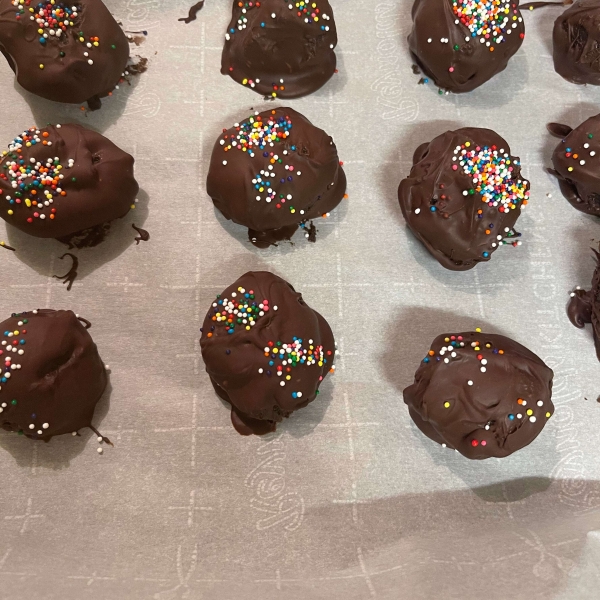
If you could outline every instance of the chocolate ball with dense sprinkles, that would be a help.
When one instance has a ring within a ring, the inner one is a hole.
[[[437,337],[416,373],[415,382],[404,390],[404,400],[417,427],[430,439],[471,459],[501,458],[507,456],[531,443],[541,432],[547,421],[555,413],[551,399],[553,372],[538,356],[520,344],[502,335],[486,334],[478,330],[474,332],[444,334]]]
[[[418,147],[413,158],[413,166],[409,176],[400,183],[398,194],[400,205],[407,224],[414,234],[441,265],[448,269],[461,271],[471,269],[481,262],[489,261],[493,253],[502,245],[518,246],[520,234],[515,231],[514,226],[529,197],[529,182],[521,176],[520,160],[513,156],[506,141],[491,129],[463,128],[455,131],[449,131]]]
[[[321,315],[309,307],[289,283],[269,272],[250,272],[245,274],[215,299],[204,320],[200,345],[207,372],[218,395],[231,405],[231,418],[233,426],[242,435],[262,435],[276,430],[276,424],[316,399],[322,382],[329,372],[334,373],[335,343],[330,326]]]
[[[133,173],[134,158],[102,135],[79,125],[69,124],[30,129],[15,138],[0,159],[0,216],[12,226],[35,237],[54,238],[79,247],[96,245],[103,239],[110,222],[124,216],[133,208],[139,188]]]
[[[505,69],[510,59],[520,48],[524,37],[524,25],[517,1],[499,0],[495,2],[467,0],[415,0],[412,10],[413,27],[408,39],[411,54],[420,68],[441,90],[457,93],[468,92],[477,88]]]

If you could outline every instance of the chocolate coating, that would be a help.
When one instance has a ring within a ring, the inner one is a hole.
[[[398,194],[400,205],[408,227],[443,267],[453,270],[469,270],[479,263],[490,260],[492,253],[502,244],[519,245],[514,239],[520,236],[513,228],[529,196],[529,182],[522,178],[519,158],[511,155],[507,142],[491,129],[463,128],[455,131],[449,131],[418,147],[414,155],[410,175],[400,183]],[[475,166],[468,164],[475,161]]]
[[[309,3],[288,2],[283,0],[240,1],[233,0],[232,18],[227,30],[222,57],[222,73],[262,95],[287,99],[308,95],[322,87],[336,71],[336,59],[334,49],[337,44],[337,34],[333,12],[328,0],[319,0]]]
[[[460,93],[472,91],[505,69],[511,57],[519,50],[524,38],[524,24],[517,2],[501,0],[500,11],[501,18],[497,21],[489,17],[484,20],[484,25],[491,30],[488,39],[479,34],[481,21],[470,23],[470,10],[473,3],[467,0],[415,0],[412,10],[413,28],[408,38],[409,48],[415,60],[424,73],[434,81],[437,86],[451,92]],[[504,23],[503,18],[509,14],[508,22]],[[465,5],[469,9],[464,13]]]
[[[600,85],[600,0],[577,0],[555,20],[553,32],[553,52],[554,66],[557,73],[572,83]]]
[[[80,103],[110,94],[118,83],[126,67],[129,56],[129,43],[121,28],[101,0],[76,0],[72,2],[56,0],[53,5],[47,0],[32,0],[22,4],[13,0],[0,0],[0,48],[17,77],[18,83],[28,91],[49,100],[66,103]],[[33,21],[28,8],[34,8]],[[72,7],[77,7],[73,14]]]
[[[3,365],[0,374],[0,427],[8,431],[19,432],[32,439],[48,440],[54,436],[74,432],[86,427],[91,427],[94,410],[104,391],[108,381],[106,371],[93,340],[80,320],[70,311],[39,310],[14,315],[0,324],[0,352]]]
[[[134,159],[102,135],[78,125],[68,124],[28,130],[13,140],[8,151],[0,161],[0,216],[11,225],[33,236],[45,238],[64,238],[124,216],[129,212],[139,188],[133,173]]]
[[[554,170],[549,171],[558,178],[561,192],[571,205],[580,211],[590,215],[600,216],[600,114],[590,118],[573,130],[569,126],[553,123],[548,124],[548,129],[551,134],[562,139],[554,151],[552,158]]]
[[[595,251],[597,262],[598,263],[593,277],[591,289],[588,291],[577,289],[573,293],[567,309],[568,315],[572,324],[579,328],[583,328],[586,324],[590,323],[592,327],[598,360],[600,361],[600,253]]]
[[[458,451],[467,458],[480,459],[505,457],[530,444],[539,434],[555,410],[551,400],[553,372],[539,357],[520,344],[504,336],[477,332],[439,335],[432,343],[431,349],[416,373],[415,382],[404,390],[404,401],[408,405],[410,416],[421,431],[432,440]]]
[[[321,315],[309,307],[289,283],[269,272],[248,272],[225,290],[215,301],[205,317],[200,345],[207,372],[218,395],[231,405],[231,420],[236,430],[243,435],[262,435],[275,430],[276,424],[317,398],[322,380],[334,370],[335,344],[331,328]]]
[[[207,191],[216,206],[227,219],[248,227],[249,239],[257,246],[263,248],[285,239],[290,239],[300,225],[304,225],[306,221],[328,214],[341,202],[346,189],[346,179],[332,138],[293,109],[282,107],[255,115],[224,132],[216,142],[213,151],[207,181]]]

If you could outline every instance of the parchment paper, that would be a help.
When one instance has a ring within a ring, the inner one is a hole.
[[[95,425],[116,444],[98,456],[96,436],[63,437],[44,444],[0,433],[0,597],[4,599],[304,600],[309,599],[582,600],[598,598],[600,549],[599,372],[591,332],[572,328],[564,312],[570,288],[590,283],[594,265],[590,248],[599,235],[599,223],[571,209],[545,171],[555,142],[544,130],[550,120],[576,125],[600,110],[600,89],[578,87],[562,80],[552,69],[551,27],[560,7],[526,13],[526,41],[505,72],[473,94],[441,97],[432,86],[418,86],[404,40],[410,29],[410,1],[333,0],[339,35],[339,74],[317,94],[289,103],[334,136],[349,179],[349,199],[326,221],[319,222],[316,246],[301,238],[265,252],[249,246],[245,230],[216,215],[204,185],[212,145],[222,128],[271,105],[219,73],[222,40],[230,15],[230,0],[209,0],[193,24],[178,23],[193,0],[114,0],[106,2],[129,31],[149,31],[138,52],[150,59],[150,68],[131,88],[125,84],[96,114],[36,98],[18,88],[7,64],[0,67],[0,138],[5,144],[31,124],[77,121],[99,130],[135,157],[140,191],[138,209],[116,226],[104,246],[80,252],[80,276],[70,293],[52,275],[66,272],[60,244],[24,236],[0,222],[0,237],[18,249],[16,255],[0,249],[0,315],[37,307],[70,308],[93,322],[91,332],[111,373],[112,390],[99,405]],[[295,415],[268,438],[244,438],[235,433],[204,372],[197,341],[201,320],[214,296],[249,269],[269,269],[289,280],[332,324],[340,349],[337,374],[328,380],[318,401]],[[535,443],[507,459],[471,462],[423,437],[412,424],[401,396],[435,334],[477,327],[511,336],[529,347],[555,368],[555,416]],[[532,200],[519,222],[524,246],[499,249],[492,261],[464,274],[444,271],[406,230],[396,199],[396,186],[409,169],[415,147],[447,129],[467,125],[492,127],[508,140],[532,184]],[[136,247],[131,222],[150,230],[151,241]]]

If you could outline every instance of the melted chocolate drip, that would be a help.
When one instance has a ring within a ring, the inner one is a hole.
[[[133,227],[135,231],[137,231],[139,235],[135,237],[136,245],[138,245],[142,241],[147,242],[145,241],[149,241],[150,237],[150,236],[149,232],[141,228],[139,228],[134,224],[132,224],[132,229]]]
[[[201,0],[190,7],[188,16],[183,18],[179,18],[178,21],[183,21],[186,25],[196,20],[197,14],[204,6],[206,0]]]
[[[83,323],[84,323],[86,330],[90,328],[91,328],[92,325],[90,321],[80,316],[77,316],[77,319]]]
[[[563,124],[556,123],[552,122],[547,124],[547,129],[550,134],[558,138],[563,139],[569,135],[573,130],[570,126]]]
[[[97,437],[102,439],[102,442],[106,443],[112,447],[114,447],[114,445],[110,440],[110,439],[102,435],[96,428],[91,425],[89,425],[89,429],[91,429],[93,433],[95,433]]]
[[[12,247],[3,242],[1,244],[0,242],[0,247],[1,247],[7,250],[11,251],[16,252],[15,248]]]
[[[78,258],[74,255],[70,253],[65,253],[63,256],[59,257],[61,260],[68,256],[72,259],[72,265],[69,271],[63,276],[54,275],[53,277],[63,281],[63,284],[68,284],[67,291],[70,291],[74,282],[77,277],[78,272],[77,271],[79,263]]]
[[[306,231],[308,234],[308,238],[307,236],[308,241],[313,243],[317,241],[316,240],[317,229],[313,222],[312,221],[308,227],[306,227]]]

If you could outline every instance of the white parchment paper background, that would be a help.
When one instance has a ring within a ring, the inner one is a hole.
[[[410,1],[333,0],[339,35],[339,74],[319,93],[289,103],[334,136],[348,176],[350,198],[320,227],[316,246],[297,238],[296,243],[262,252],[249,246],[245,231],[216,214],[203,186],[212,145],[222,128],[269,104],[219,73],[222,38],[231,13],[229,0],[208,0],[197,21],[187,26],[176,19],[187,14],[188,0],[113,0],[106,3],[130,30],[147,29],[149,38],[139,51],[150,59],[150,70],[130,89],[122,89],[95,114],[37,99],[17,88],[7,64],[0,68],[0,134],[4,145],[31,124],[76,121],[98,130],[135,156],[141,203],[102,247],[80,253],[80,276],[70,293],[51,274],[66,272],[60,244],[26,237],[0,223],[0,237],[18,248],[18,254],[0,251],[0,315],[37,307],[71,308],[93,322],[92,334],[111,370],[112,390],[98,408],[96,425],[116,443],[99,457],[94,436],[59,438],[46,445],[0,433],[0,597],[4,599],[303,600],[307,599],[574,600],[598,598],[600,549],[599,373],[591,333],[578,331],[566,319],[565,306],[572,285],[589,285],[594,267],[590,247],[600,231],[598,222],[572,210],[544,170],[556,141],[544,132],[548,120],[575,124],[600,111],[600,89],[571,86],[553,72],[550,42],[555,8],[528,13],[526,42],[502,75],[470,95],[440,97],[432,87],[417,86],[404,40],[410,29]],[[291,281],[332,324],[341,352],[336,376],[327,381],[319,401],[297,414],[269,438],[238,437],[204,373],[197,342],[200,321],[214,296],[248,269],[269,269]],[[510,335],[530,347],[554,367],[556,414],[536,443],[507,459],[471,462],[426,440],[411,423],[401,396],[435,334],[477,327]],[[532,200],[519,223],[524,246],[498,250],[492,261],[466,273],[452,273],[437,265],[406,230],[396,200],[396,186],[409,169],[415,147],[447,129],[464,125],[492,127],[507,139],[532,183]],[[134,246],[132,221],[150,230],[151,243]]]

